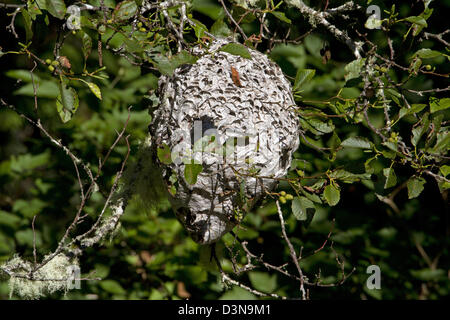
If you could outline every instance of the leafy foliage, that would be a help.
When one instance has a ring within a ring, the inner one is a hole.
[[[130,136],[131,158],[135,159],[139,143],[144,140],[151,117],[147,110],[156,97],[158,78],[199,59],[189,50],[195,45],[205,45],[211,36],[234,36],[242,42],[228,45],[221,50],[250,59],[247,46],[268,54],[292,82],[297,111],[303,130],[300,134],[301,146],[295,154],[288,177],[279,181],[279,189],[245,217],[234,231],[240,240],[247,241],[249,249],[274,265],[282,265],[290,261],[290,254],[282,240],[275,200],[280,202],[286,221],[286,229],[296,250],[304,253],[299,265],[309,277],[311,298],[339,297],[356,299],[437,299],[448,296],[448,201],[449,178],[448,151],[450,146],[448,82],[450,58],[444,12],[450,8],[446,1],[418,1],[411,4],[398,4],[393,1],[354,1],[361,8],[335,15],[325,10],[331,22],[360,42],[363,54],[358,56],[342,40],[316,26],[320,21],[307,16],[290,1],[280,2],[231,1],[226,8],[211,0],[186,1],[186,20],[180,14],[178,5],[160,9],[157,2],[141,15],[142,1],[85,1],[95,8],[81,11],[80,29],[69,30],[64,26],[70,1],[30,0],[16,12],[14,7],[0,7],[2,40],[0,55],[2,77],[0,119],[0,134],[3,140],[0,154],[0,264],[12,259],[15,252],[32,260],[34,243],[40,260],[55,248],[65,229],[78,210],[80,187],[70,158],[38,129],[18,114],[41,120],[45,128],[88,163],[94,173],[103,171],[97,182],[98,188],[84,208],[87,222],[96,220],[127,151],[127,146],[122,142],[112,149],[106,166],[100,169],[99,160],[105,157],[128,116],[127,107],[133,106],[127,130]],[[79,261],[84,276],[93,271],[104,280],[83,282],[82,289],[69,292],[66,297],[81,299],[175,299],[193,297],[206,299],[255,298],[255,294],[235,285],[227,291],[216,265],[210,260],[210,248],[200,246],[186,235],[166,198],[148,205],[136,196],[130,202],[122,219],[118,235],[99,249],[88,249]],[[299,297],[298,283],[260,265],[238,279],[260,292],[292,297]],[[246,252],[235,247],[236,239],[229,233],[217,245],[217,255],[225,272],[232,273],[235,265],[246,266]],[[382,270],[382,290],[370,290],[365,286],[367,266],[377,264]],[[202,168],[199,164],[186,164],[185,179],[193,184]],[[365,7],[374,3],[382,9],[380,19],[364,16]],[[355,271],[343,284],[331,287],[319,287],[339,283],[344,275],[336,260],[344,260],[343,272]],[[156,155],[163,163],[170,162],[170,151],[163,146]],[[8,298],[7,281],[0,283],[0,298]],[[6,30],[6,21],[11,21],[11,12],[15,12],[13,29]],[[62,298],[62,294],[49,290],[54,298]],[[89,178],[81,171],[81,179],[84,184]],[[295,266],[288,266],[287,270],[295,274]],[[35,233],[30,227],[35,218]]]

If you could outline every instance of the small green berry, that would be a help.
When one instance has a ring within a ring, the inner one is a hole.
[[[281,191],[280,194],[282,196],[286,196],[286,192],[285,191]]]
[[[142,22],[139,22],[137,25],[138,28],[141,28],[143,26]]]
[[[51,65],[47,67],[49,68],[48,69],[52,72],[56,69]]]
[[[283,196],[282,195],[279,199],[280,202],[284,204],[286,203],[286,198]]]
[[[45,63],[50,65],[52,61],[51,59],[47,59],[46,58]]]
[[[144,28],[140,28],[139,31],[144,32],[148,31]]]
[[[288,194],[284,197],[288,200],[293,200],[294,197],[292,196],[294,195]]]
[[[428,65],[425,66],[425,68],[428,72],[429,71],[432,69],[432,66],[428,64]]]
[[[51,65],[56,67],[57,66],[59,65],[59,62],[55,60],[51,62]]]

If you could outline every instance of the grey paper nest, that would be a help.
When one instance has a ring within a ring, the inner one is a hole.
[[[159,105],[154,114],[150,128],[153,149],[170,147],[173,163],[164,164],[157,160],[162,169],[162,174],[168,188],[172,188],[171,202],[176,215],[195,241],[204,244],[215,242],[234,227],[251,207],[265,196],[267,191],[273,190],[277,183],[276,179],[284,176],[290,167],[292,154],[299,146],[299,123],[291,88],[279,67],[260,52],[249,49],[251,60],[219,50],[229,41],[222,39],[213,42],[207,49],[195,48],[194,53],[200,56],[195,64],[181,66],[169,77],[162,77],[159,84]],[[193,159],[203,167],[194,184],[189,184],[185,177],[185,168]],[[232,67],[238,73],[239,81],[232,74]]]

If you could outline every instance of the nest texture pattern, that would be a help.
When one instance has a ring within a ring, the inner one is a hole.
[[[153,148],[159,148],[165,144],[170,148],[173,162],[169,164],[159,163],[167,186],[176,188],[170,197],[176,215],[195,241],[204,244],[215,242],[234,227],[248,210],[277,185],[277,178],[284,177],[291,164],[292,153],[299,147],[299,122],[290,84],[279,67],[260,52],[250,49],[251,59],[220,51],[230,40],[221,39],[213,41],[208,48],[195,47],[193,52],[200,57],[194,64],[181,66],[174,71],[173,75],[161,77],[159,85],[159,107],[155,110],[150,130]],[[189,184],[185,175],[185,170],[192,160],[203,166],[194,184]]]

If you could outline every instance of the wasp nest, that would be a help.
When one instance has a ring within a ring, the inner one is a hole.
[[[181,66],[175,70],[172,76],[162,77],[159,84],[159,105],[155,112],[150,129],[153,147],[158,154],[158,162],[161,166],[164,180],[171,193],[170,200],[178,218],[195,241],[204,244],[215,242],[237,225],[250,208],[276,186],[277,178],[284,176],[290,166],[292,153],[299,147],[299,122],[295,112],[295,105],[290,86],[279,67],[260,52],[249,49],[251,59],[221,51],[229,40],[220,39],[211,43],[208,49],[195,48],[193,52],[200,57],[195,64]],[[171,161],[163,160],[169,149]]]

